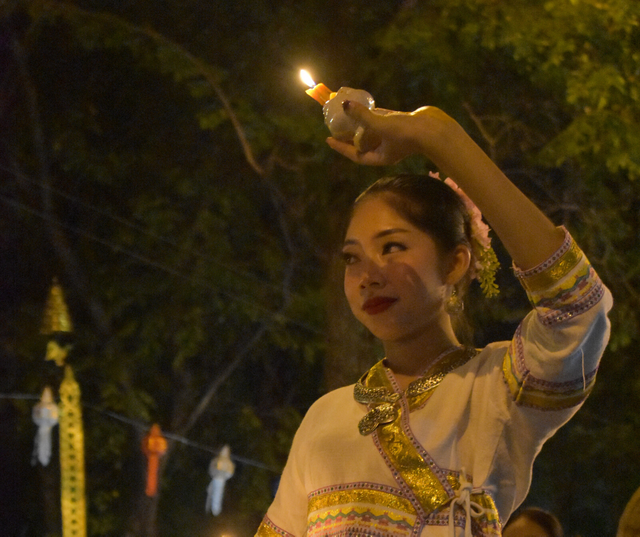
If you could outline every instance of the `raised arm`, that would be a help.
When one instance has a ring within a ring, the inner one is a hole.
[[[445,174],[449,175],[477,205],[508,251],[516,265],[523,270],[530,269],[548,259],[561,246],[564,235],[501,171],[454,119],[435,107],[424,107],[410,113],[395,112],[383,115],[376,114],[358,103],[346,102],[344,108],[346,113],[358,121],[372,136],[382,140],[375,149],[365,152],[358,151],[354,145],[330,138],[326,141],[332,148],[357,163],[372,165],[386,165],[395,163],[412,154],[421,154],[428,158]]]

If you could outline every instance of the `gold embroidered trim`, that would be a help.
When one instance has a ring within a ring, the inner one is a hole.
[[[482,493],[472,493],[470,496],[471,501],[478,504],[484,509],[484,512],[481,519],[474,519],[479,523],[483,537],[494,536],[500,536],[502,535],[500,519],[494,500],[488,493],[484,492]]]
[[[524,275],[519,272],[518,276],[523,286],[530,292],[538,292],[553,286],[571,272],[578,264],[585,255],[578,246],[576,242],[572,240],[570,247],[563,255],[548,268],[539,273],[530,275]]]
[[[487,492],[480,494],[471,494],[471,500],[477,503],[482,506],[485,510],[485,515],[487,522],[492,523],[499,524],[500,520],[496,505],[493,499]]]
[[[366,504],[389,508],[401,514],[415,517],[416,513],[415,509],[409,500],[388,492],[365,489],[354,489],[348,490],[331,491],[310,499],[308,509],[309,514],[318,511],[325,511],[329,509],[339,509],[341,506],[357,504]]]
[[[364,385],[364,382],[369,373],[368,371],[356,384],[354,387],[354,397],[356,401],[363,404],[378,403],[396,403],[401,397],[401,395],[397,393],[390,393],[389,389],[382,387],[369,387]]]
[[[393,466],[411,490],[427,515],[449,500],[449,494],[443,485],[402,429],[401,424],[401,410],[399,410],[397,419],[391,423],[379,428],[377,432],[381,447],[389,458]]]
[[[360,421],[358,426],[361,435],[365,436],[371,433],[381,425],[392,422],[398,417],[400,394],[394,392],[384,373],[384,367],[380,361],[357,382],[354,388],[354,397],[357,402],[364,404],[375,404]],[[469,348],[457,348],[441,360],[425,375],[411,382],[404,392],[410,404],[410,409],[415,409],[424,403],[430,394],[440,383],[448,373],[462,365],[477,354],[478,350]],[[455,351],[465,350],[460,357]],[[372,386],[368,384],[382,384],[382,386]]]
[[[514,402],[518,405],[532,407],[544,410],[560,410],[573,407],[583,402],[590,394],[595,384],[595,375],[587,380],[585,384],[578,389],[568,389],[563,392],[559,392],[532,387],[526,384],[526,377],[521,383],[513,370],[515,358],[512,355],[512,350],[508,350],[503,361],[503,374]]]
[[[459,486],[457,479],[444,473],[440,479],[441,469],[429,458],[424,458],[417,445],[405,432],[402,427],[402,417],[403,407],[386,374],[382,361],[372,367],[369,372],[360,379],[354,390],[354,396],[358,402],[374,405],[360,422],[359,427],[361,435],[376,431],[380,447],[403,482],[408,486],[427,515],[448,502],[451,496],[451,490]],[[436,388],[447,374],[467,362],[478,353],[477,349],[460,347],[439,361],[422,377],[412,382],[404,391],[410,411],[423,405],[434,392]]]
[[[391,423],[399,416],[399,409],[393,405],[388,403],[384,403],[371,409],[367,413],[360,421],[358,425],[359,432],[363,436],[367,436],[377,429],[381,425]]]
[[[290,534],[282,530],[278,531],[271,526],[267,521],[266,517],[265,517],[259,527],[254,537],[290,537],[288,536],[294,537]]]

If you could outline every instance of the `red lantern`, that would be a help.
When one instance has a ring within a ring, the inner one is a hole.
[[[159,459],[167,451],[167,441],[162,435],[161,430],[158,424],[153,424],[149,432],[142,441],[142,451],[146,456],[148,461],[147,470],[147,479],[145,492],[147,496],[151,497],[157,495],[157,485],[159,465]]]

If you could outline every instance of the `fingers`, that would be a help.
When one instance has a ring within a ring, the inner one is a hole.
[[[334,150],[342,155],[359,164],[373,165],[377,166],[384,165],[385,163],[378,153],[370,151],[368,152],[360,152],[353,143],[343,142],[335,139],[335,138],[330,137],[326,139],[327,144]]]
[[[376,128],[380,125],[376,122],[377,109],[374,113],[366,106],[356,101],[345,100],[342,104],[343,110],[348,117],[356,122],[358,126],[353,137],[353,144],[358,153],[364,153],[375,150],[381,144],[382,140],[381,136],[376,132]],[[346,150],[351,153],[348,149]]]
[[[408,114],[378,109],[371,110],[366,106],[355,101],[346,100],[342,104],[345,115],[357,125],[353,138],[345,143],[331,137],[327,141],[328,145],[337,152],[357,163],[377,166],[393,164],[401,160],[411,152],[406,144],[402,142],[404,132],[406,135]]]
[[[353,144],[359,152],[364,153],[377,149],[382,144],[382,138],[373,129],[360,126],[356,131],[353,140]]]
[[[443,145],[445,138],[443,134],[450,131],[450,124],[456,122],[436,107],[424,107],[410,113],[390,111],[378,109],[371,110],[366,106],[354,101],[347,100],[341,103],[346,116],[358,126],[352,140],[341,142],[332,138],[327,140],[329,146],[339,153],[357,163],[372,165],[387,165],[394,164],[413,154],[421,154],[433,160],[438,152],[446,149]]]
[[[327,144],[334,150],[344,156],[348,158],[357,162],[358,160],[358,152],[354,145],[349,143],[340,141],[332,137],[326,139]]]

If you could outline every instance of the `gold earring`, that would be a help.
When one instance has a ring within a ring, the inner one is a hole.
[[[450,315],[454,316],[460,314],[464,309],[464,303],[462,299],[458,295],[456,288],[454,287],[451,294],[445,303],[445,311]]]

